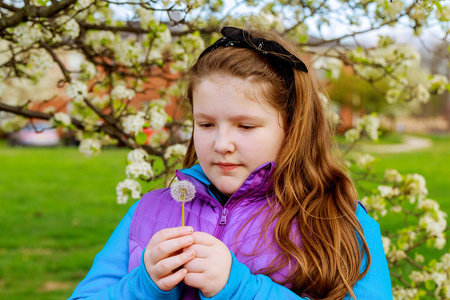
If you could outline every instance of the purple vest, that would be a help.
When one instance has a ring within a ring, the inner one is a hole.
[[[204,184],[193,178],[176,170],[178,180],[187,180],[194,184],[197,193],[193,200],[185,204],[185,211],[186,225],[192,225],[194,230],[208,233],[223,241],[235,255],[238,261],[249,267],[250,271],[254,273],[268,266],[277,257],[277,253],[281,252],[276,243],[272,243],[272,228],[266,233],[266,237],[261,238],[262,225],[267,217],[268,208],[249,222],[250,218],[263,208],[268,202],[267,195],[271,195],[272,187],[270,179],[275,167],[275,163],[269,162],[255,170],[242,185],[230,198],[224,207],[215,199],[211,197],[207,188]],[[154,233],[166,228],[181,226],[181,203],[175,201],[171,196],[169,188],[152,191],[144,195],[137,207],[131,223],[129,238],[129,271],[140,265],[140,257]],[[181,299],[199,299],[198,290],[185,285]],[[282,279],[287,273],[287,268],[271,277],[274,279]]]

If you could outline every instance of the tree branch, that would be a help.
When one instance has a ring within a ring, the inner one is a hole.
[[[52,5],[48,6],[36,6],[26,5],[21,9],[16,11],[16,13],[12,16],[0,19],[0,32],[8,28],[17,26],[17,25],[30,19],[31,18],[48,18],[64,10],[73,4],[77,2],[77,0],[61,0],[59,1],[52,2]]]

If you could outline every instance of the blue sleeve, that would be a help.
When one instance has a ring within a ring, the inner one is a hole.
[[[371,257],[371,264],[367,274],[355,284],[353,291],[358,299],[370,299],[389,300],[393,299],[391,281],[387,262],[382,243],[380,228],[378,223],[366,213],[364,209],[358,204],[356,214],[363,229],[365,239],[368,246]],[[364,257],[362,268],[364,268],[367,263],[367,257]],[[348,295],[345,299],[350,299]]]
[[[369,300],[373,299],[382,300],[389,300],[393,299],[390,277],[387,263],[382,244],[380,229],[378,223],[374,220],[358,205],[356,213],[363,229],[365,238],[368,245],[371,256],[371,265],[367,274],[355,284],[353,291],[358,300]],[[232,265],[228,282],[224,288],[216,295],[210,298],[204,297],[200,291],[201,299],[221,300],[232,299],[310,299],[300,297],[287,288],[272,281],[268,276],[262,275],[252,275],[248,267],[238,261],[232,252]],[[364,257],[361,268],[363,270],[367,262],[367,257]],[[345,299],[350,299],[350,294],[346,295]]]
[[[143,255],[142,253],[140,266],[132,270],[128,274],[128,262],[129,258],[128,243],[128,237],[131,221],[138,202],[133,205],[117,227],[102,250],[96,256],[92,266],[86,277],[81,281],[74,291],[72,295],[68,300],[83,299],[121,299],[125,300],[132,299],[178,299],[181,293],[182,285],[180,284],[175,288],[168,292],[160,290],[153,282],[147,272],[143,260]]]
[[[237,261],[236,256],[232,253],[232,265],[228,281],[224,288],[216,295],[210,298],[205,297],[200,291],[201,299],[221,300],[242,299],[287,299],[285,300],[294,299],[310,299],[308,298],[302,298],[287,288],[274,282],[267,276],[258,274],[259,275],[253,275],[247,266]]]

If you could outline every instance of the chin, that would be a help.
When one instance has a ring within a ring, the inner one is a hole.
[[[228,185],[226,186],[216,186],[217,189],[223,194],[229,196],[233,195],[238,189],[239,188],[230,188],[230,186]]]

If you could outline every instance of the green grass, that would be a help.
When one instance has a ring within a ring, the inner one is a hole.
[[[100,156],[85,158],[74,148],[9,148],[4,141],[0,141],[0,280],[0,294],[2,299],[64,299],[69,297],[75,286],[86,274],[96,253],[102,248],[108,238],[131,204],[123,206],[117,205],[115,199],[115,185],[125,178],[124,169],[127,149],[106,148]],[[374,154],[380,159],[375,170],[380,174],[386,168],[396,168],[402,173],[420,173],[426,178],[429,191],[429,197],[439,202],[442,209],[450,215],[450,136],[444,137],[432,137],[435,145],[431,148],[400,154]],[[389,226],[402,226],[393,222],[382,224],[382,228]],[[442,252],[432,251],[427,254],[436,257]]]
[[[0,199],[1,203],[0,218],[0,293],[4,299],[66,299],[76,285],[85,275],[90,266],[95,255],[103,246],[115,227],[131,205],[120,206],[115,203],[115,185],[125,178],[124,164],[127,151],[123,149],[106,149],[99,157],[85,158],[74,148],[8,148],[3,141],[0,145],[0,158],[2,171],[0,173]]]
[[[450,225],[450,136],[420,136],[431,139],[433,143],[432,147],[424,149],[401,153],[372,153],[377,159],[374,169],[374,173],[378,175],[378,177],[382,177],[385,169],[391,168],[396,169],[403,175],[417,173],[424,176],[427,184],[428,194],[428,198],[438,202],[441,210],[447,213],[448,217],[448,225]],[[405,227],[405,220],[398,218],[396,214],[388,214],[387,217],[379,220],[382,231],[388,230],[391,231]],[[438,258],[450,250],[450,243],[447,243],[443,250],[434,249],[423,246],[417,250],[424,255],[426,259]],[[377,185],[364,185],[375,189]],[[380,142],[383,143],[383,137]]]

